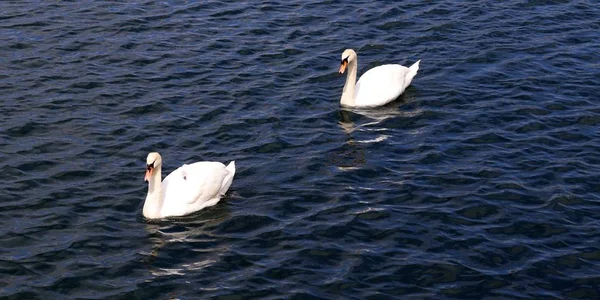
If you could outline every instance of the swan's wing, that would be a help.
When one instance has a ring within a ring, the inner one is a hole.
[[[396,99],[405,89],[408,84],[405,84],[406,76],[409,72],[409,68],[395,64],[377,66],[369,70],[362,75],[355,86],[355,106],[380,106]]]
[[[162,214],[169,216],[178,216],[187,214],[217,203],[220,197],[219,192],[229,172],[223,164],[218,162],[198,162],[188,165],[184,165],[171,173],[163,180],[162,184],[164,201],[162,207]]]

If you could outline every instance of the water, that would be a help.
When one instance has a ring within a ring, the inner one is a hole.
[[[276,1],[251,3],[210,1],[127,1],[123,3],[96,1],[3,1],[0,5],[0,196],[0,297],[19,299],[202,299],[387,299],[482,299],[596,299],[600,297],[600,180],[598,86],[600,82],[600,7],[593,1],[410,1],[296,2]],[[145,157],[150,150],[162,153],[166,174],[182,164],[199,160],[236,161],[238,171],[228,195],[216,206],[179,219],[147,222],[140,214],[148,186],[143,182]],[[421,58],[421,69],[404,96],[383,108],[349,111],[338,106],[345,77],[336,74],[343,49],[354,48],[359,54],[359,76],[368,68],[385,63],[409,65]]]

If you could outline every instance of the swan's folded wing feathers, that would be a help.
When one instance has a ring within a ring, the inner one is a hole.
[[[183,166],[179,168],[180,172],[180,176],[181,176],[183,180],[187,180],[187,176],[186,167],[187,166],[189,165],[185,164]]]
[[[371,69],[364,73],[359,79],[355,87],[355,100],[357,106],[378,106],[383,105],[397,98],[404,90],[404,86],[405,76],[408,72],[408,68],[395,64],[389,64],[387,65],[382,65]]]
[[[162,184],[163,192],[163,196],[168,202],[163,205],[164,208],[176,209],[185,206],[189,202],[193,200],[190,198],[196,197],[196,193],[192,194],[190,192],[190,188],[189,181],[190,183],[189,173],[186,169],[187,165],[183,165],[183,166],[175,170],[171,173],[163,180]]]
[[[219,192],[222,186],[223,181],[229,173],[223,164],[218,162],[200,162],[187,165],[184,165],[171,173],[162,182],[164,202],[162,211],[163,215],[177,216],[178,215],[185,215],[203,208],[217,203],[220,197]]]
[[[196,202],[204,202],[219,196],[219,191],[222,185],[223,180],[227,176],[228,172],[223,164],[216,162],[201,162],[189,165],[185,169],[187,178],[186,183],[186,189],[190,196],[188,201],[188,203],[192,204]]]

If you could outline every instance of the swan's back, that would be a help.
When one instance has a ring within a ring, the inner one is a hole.
[[[164,201],[161,210],[161,214],[165,216],[181,216],[216,204],[227,190],[231,184],[235,170],[235,165],[233,161],[227,167],[219,162],[198,162],[183,166],[170,173],[162,182],[163,197]]]
[[[410,84],[413,78],[416,74],[418,70],[420,61],[418,61],[409,68],[396,64],[389,64],[376,67],[369,70],[362,75],[355,86],[355,106],[366,107],[379,106],[384,105],[394,100],[400,96]]]

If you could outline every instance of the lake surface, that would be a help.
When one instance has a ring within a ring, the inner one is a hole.
[[[222,1],[1,1],[0,15],[0,298],[18,299],[524,299],[599,299],[600,291],[600,5],[594,1],[384,1],[273,1],[262,2]],[[143,181],[146,155],[153,150],[163,154],[164,176],[182,164],[201,160],[236,161],[237,173],[228,194],[217,205],[190,216],[149,222],[140,214],[148,185]],[[341,54],[346,47],[358,51],[359,75],[369,68],[386,63],[409,65],[420,59],[420,71],[400,99],[382,108],[363,110],[342,109],[338,104],[345,77],[337,73]]]

